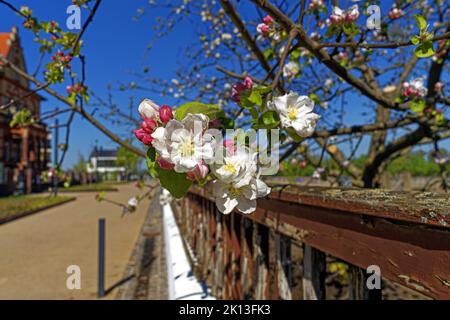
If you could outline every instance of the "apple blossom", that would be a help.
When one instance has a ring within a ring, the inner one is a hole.
[[[328,21],[329,21],[328,25],[340,25],[346,23],[351,23],[356,21],[359,16],[359,12],[358,5],[356,4],[351,7],[345,11],[340,8],[336,6],[333,6],[332,11],[332,13]]]
[[[132,208],[134,208],[134,211],[138,205],[138,199],[135,197],[133,197],[129,199],[127,204],[129,209]]]
[[[402,86],[403,88],[402,94],[404,97],[413,98],[411,99],[425,97],[427,94],[427,88],[425,88],[424,83],[424,79],[422,78],[417,78],[409,82],[404,82]]]
[[[323,0],[311,0],[310,4],[309,2],[308,10],[311,11],[322,9],[325,7]]]
[[[394,4],[389,13],[389,18],[393,20],[400,18],[404,13],[402,9],[397,7],[396,4]]]
[[[320,116],[312,112],[314,107],[314,102],[307,96],[300,96],[293,92],[274,98],[268,102],[268,108],[275,111],[280,115],[281,125],[286,128],[293,128],[299,136],[306,137],[311,135],[315,129],[316,123],[320,117]]]
[[[248,148],[239,148],[235,150],[228,147],[219,147],[216,151],[216,160],[211,165],[211,171],[218,179],[224,182],[240,181],[241,183],[245,183],[244,177],[248,178],[252,175],[255,175],[257,170],[256,163],[256,153],[252,154]],[[218,159],[219,157],[224,155],[223,159]]]
[[[142,119],[147,119],[145,118],[153,119],[159,116],[159,110],[160,108],[156,103],[149,99],[144,99],[140,104],[138,108],[139,113]]]
[[[152,145],[163,159],[174,164],[174,170],[179,173],[186,172],[193,170],[198,163],[202,160],[210,160],[213,156],[213,145],[211,141],[206,141],[202,134],[207,127],[210,119],[205,115],[201,114],[189,114],[181,121],[173,119],[168,122],[166,127],[158,127],[152,135],[153,138]]]
[[[298,74],[300,70],[300,66],[297,62],[293,61],[291,61],[284,65],[283,70],[283,76],[287,78],[293,78]]]
[[[245,214],[250,214],[256,210],[257,202],[257,198],[264,197],[270,193],[270,189],[263,181],[256,177],[250,179],[249,184],[243,185],[238,182],[227,183],[220,180],[214,180],[214,190],[216,205],[220,212],[224,214],[230,214],[235,208],[239,211]]]

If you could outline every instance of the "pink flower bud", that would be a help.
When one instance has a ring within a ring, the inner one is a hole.
[[[263,35],[264,36],[266,36],[269,30],[269,26],[264,23],[262,23],[257,25],[257,32]]]
[[[167,170],[171,170],[173,169],[175,165],[172,163],[168,161],[160,156],[157,158],[157,162],[159,166],[163,169]]]
[[[437,82],[434,87],[435,91],[438,92],[442,91],[442,90],[444,86],[445,85],[441,82]]]
[[[153,137],[148,133],[141,128],[141,129],[134,130],[134,133],[137,139],[141,141],[142,143],[146,145],[150,145],[153,140]]]
[[[220,127],[221,123],[221,120],[219,119],[215,119],[209,122],[209,128],[216,128]]]
[[[155,120],[154,119],[150,119],[146,118],[142,123],[142,129],[146,132],[150,134],[153,133],[153,132],[157,126],[157,124]]]
[[[261,32],[265,35],[267,34],[269,30],[269,26],[264,24],[265,25],[261,26]]]
[[[263,22],[267,25],[271,25],[269,24],[273,23],[274,20],[273,19],[270,15],[267,15],[263,20]]]
[[[253,87],[253,82],[251,78],[247,76],[244,79],[243,84],[246,89],[252,89]]]
[[[253,82],[251,78],[247,76],[248,77],[245,77],[243,81],[239,83],[235,83],[232,87],[232,100],[238,103],[240,102],[240,97],[245,91],[250,90],[253,88]]]
[[[224,142],[223,143],[226,150],[229,155],[233,155],[235,153],[236,149],[233,140],[224,140]]]
[[[203,161],[199,163],[198,163],[195,168],[191,171],[187,172],[187,178],[193,181],[196,181],[204,179],[208,175],[209,171],[209,169],[205,162]]]
[[[142,119],[153,119],[155,118],[159,115],[159,111],[160,107],[155,103],[151,100],[148,99],[144,99],[140,104],[138,108],[139,113]]]
[[[166,123],[173,119],[173,114],[172,110],[169,106],[165,105],[163,105],[159,111],[159,115],[160,119],[163,123]]]

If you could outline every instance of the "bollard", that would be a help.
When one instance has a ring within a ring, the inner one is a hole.
[[[105,220],[104,218],[100,218],[98,222],[98,293],[98,297],[102,297],[105,296]]]

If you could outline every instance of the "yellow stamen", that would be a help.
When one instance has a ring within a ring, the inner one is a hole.
[[[227,164],[224,166],[224,170],[227,172],[232,173],[230,174],[235,174],[237,172],[236,167],[234,164]]]
[[[289,119],[290,120],[295,120],[297,119],[298,109],[294,107],[289,107],[288,109],[287,116]]]
[[[194,154],[195,148],[195,146],[192,140],[189,139],[181,143],[178,150],[179,150],[180,155],[183,157],[190,157]]]
[[[233,187],[230,187],[229,190],[231,196],[235,197],[239,197],[241,194],[241,190],[237,188]]]

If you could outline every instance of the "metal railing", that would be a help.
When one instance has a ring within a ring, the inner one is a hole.
[[[224,216],[216,208],[213,198],[206,188],[193,187],[185,199],[173,201],[173,209],[185,243],[190,253],[194,272],[210,286],[213,295],[222,299],[371,299],[389,298],[385,283],[400,284],[401,289],[423,298],[450,299],[450,201],[447,196],[430,193],[407,193],[378,190],[339,189],[283,186],[274,188],[268,198],[259,200],[257,212],[246,216],[236,212]],[[369,289],[366,282],[374,280],[366,270],[370,265],[379,268],[383,282],[381,289]]]

